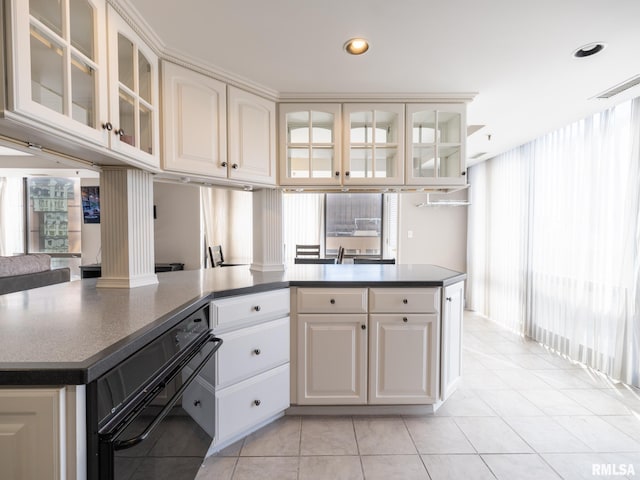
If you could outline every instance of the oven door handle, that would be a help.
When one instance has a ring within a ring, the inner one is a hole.
[[[204,367],[208,361],[216,352],[222,344],[222,339],[215,337],[213,333],[210,333],[203,345],[210,342],[216,343],[212,351],[208,353],[204,359],[182,385],[175,393],[158,414],[149,424],[142,433],[135,437],[129,439],[114,441],[112,445],[114,450],[122,450],[130,448],[140,443],[146,439],[157,426],[168,414],[171,409]],[[201,349],[198,349],[189,360],[190,361]]]

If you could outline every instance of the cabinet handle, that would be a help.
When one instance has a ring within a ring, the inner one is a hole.
[[[340,176],[340,172],[338,171],[335,172],[335,177],[339,177]]]
[[[124,135],[125,133],[123,129],[121,128],[116,130],[115,129],[114,134],[119,137],[125,136]]]
[[[407,303],[408,305],[408,298],[407,300],[406,298],[402,300],[402,303],[406,305]]]
[[[254,311],[258,312],[261,311],[261,307],[258,305],[257,305],[253,307]]]
[[[350,171],[346,171],[345,174],[346,177],[349,177],[350,175]]]
[[[408,322],[408,318],[407,317],[403,317],[402,319],[404,323],[405,321],[405,323]]]
[[[195,400],[193,403],[193,404],[195,407],[199,407],[201,405],[201,401],[199,400]]]
[[[228,164],[226,161],[224,162],[223,162],[219,165],[222,167],[226,168]]]
[[[366,325],[362,324],[361,327],[362,330],[366,330]]]
[[[262,402],[258,399],[255,399],[257,400],[253,400],[255,401],[253,402],[255,406],[259,406],[261,403]]]
[[[102,124],[102,128],[108,131],[112,131],[113,127],[111,123],[109,122],[107,122]]]
[[[261,354],[261,350],[259,349],[254,349],[253,352],[255,355],[259,355]]]
[[[336,303],[335,299],[331,298],[333,299],[330,299],[330,304],[332,304],[332,305]]]
[[[451,302],[452,301],[452,297],[446,297],[446,301]]]
[[[232,165],[232,169],[238,169],[239,167],[240,166],[236,163],[235,163],[233,164]]]

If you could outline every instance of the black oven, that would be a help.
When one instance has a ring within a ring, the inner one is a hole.
[[[137,457],[147,455],[150,449],[144,446],[157,440],[157,432],[167,430],[173,421],[179,420],[183,430],[187,428],[204,433],[180,407],[180,399],[185,391],[208,362],[214,362],[213,356],[223,341],[214,336],[209,326],[209,309],[208,304],[196,311],[91,384],[88,390],[88,418],[89,422],[88,455],[88,478],[100,480],[119,480],[140,477],[133,472],[142,461]],[[179,449],[180,438],[171,439]],[[164,455],[170,455],[166,451],[170,442],[165,442]],[[194,427],[184,426],[186,421],[192,422]],[[208,443],[212,440],[205,438]]]

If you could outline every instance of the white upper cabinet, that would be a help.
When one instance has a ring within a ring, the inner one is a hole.
[[[169,62],[162,62],[163,113],[163,134],[164,148],[162,158],[163,169],[171,172],[227,178],[227,158],[226,84]]]
[[[404,181],[403,171],[404,157],[404,104],[344,104],[343,108],[344,142],[343,165],[343,185],[401,185]]]
[[[271,185],[276,185],[276,149],[275,102],[263,98],[236,88],[229,85],[228,90],[229,111],[228,122],[228,158],[229,178],[234,180]]]
[[[84,150],[79,150],[69,147],[77,155],[91,156],[91,152],[83,149],[97,149],[102,157],[112,156],[137,166],[159,168],[158,60],[154,53],[116,12],[106,5],[105,0],[12,0],[11,5],[11,46],[7,49],[11,79],[8,91],[8,106],[28,127],[49,136],[54,144],[60,144],[64,140]]]
[[[105,5],[104,0],[62,0],[58,1],[36,0],[14,0],[11,5],[12,49],[6,49],[11,58],[13,95],[9,97],[9,109],[44,125],[56,127],[66,134],[71,134],[101,146],[108,146],[109,133],[101,126],[108,121],[108,101]]]
[[[406,139],[407,149],[406,184],[411,185],[466,185],[466,164],[465,153],[466,133],[465,104],[407,104],[407,120]]]
[[[340,141],[340,104],[317,104],[279,104],[280,185],[309,185],[328,186],[341,184]]]
[[[158,58],[134,31],[112,8],[108,7],[109,80],[110,94],[110,125],[112,125],[110,147],[151,167],[159,167],[159,91]]]

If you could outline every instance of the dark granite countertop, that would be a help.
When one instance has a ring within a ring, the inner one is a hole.
[[[295,265],[282,272],[251,272],[247,266],[242,266],[192,271],[177,271],[158,274],[159,284],[131,289],[96,288],[96,279],[86,279],[0,296],[0,385],[43,385],[86,384],[96,379],[125,358],[174,325],[187,315],[214,298],[267,291],[291,286],[330,287],[365,287],[372,286],[413,287],[445,286],[465,279],[465,274],[431,265]]]

